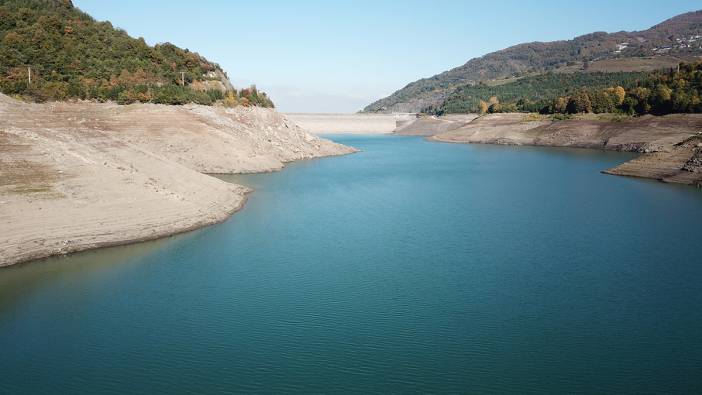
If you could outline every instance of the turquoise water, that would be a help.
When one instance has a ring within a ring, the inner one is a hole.
[[[244,210],[220,225],[161,241],[80,254],[0,271],[0,393],[82,393],[353,392],[702,393],[702,192],[698,189],[605,175],[598,172],[628,159],[632,155],[597,151],[438,144],[411,137],[334,136],[336,140],[363,149],[361,154],[296,163],[279,173],[231,178],[256,188]]]

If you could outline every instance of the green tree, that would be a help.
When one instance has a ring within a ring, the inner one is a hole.
[[[589,93],[589,97],[591,101],[592,108],[592,112],[597,113],[610,113],[614,111],[615,107],[612,96],[608,94],[606,90],[596,90]]]
[[[584,90],[580,90],[574,95],[569,99],[566,110],[568,111],[566,112],[572,114],[579,113],[588,113],[592,112],[592,104],[588,92]]]
[[[650,89],[643,87],[637,87],[629,91],[629,96],[633,99],[635,104],[634,109],[635,113],[640,114],[645,114],[649,112],[651,108],[651,106],[648,101],[650,93]]]
[[[673,107],[672,96],[673,91],[665,84],[662,83],[656,86],[651,96],[650,101],[651,111],[656,114],[665,114],[670,113]]]

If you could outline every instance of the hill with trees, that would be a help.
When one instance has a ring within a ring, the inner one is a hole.
[[[557,97],[571,95],[582,89],[599,88],[605,88],[615,86],[622,86],[627,88],[635,86],[640,79],[644,78],[648,75],[642,72],[592,73],[550,73],[521,78],[512,82],[496,85],[481,83],[463,86],[455,90],[439,107],[422,109],[424,112],[437,114],[450,113],[474,113],[487,112],[490,106],[494,104],[500,104],[492,109],[494,113],[496,109],[506,112],[522,111],[527,112],[537,112],[551,103]]]
[[[663,115],[674,113],[702,113],[702,61],[691,63],[681,63],[675,68],[644,73],[596,73],[562,74],[548,73],[504,84],[493,86],[482,84],[461,87],[449,96],[440,107],[426,109],[426,112],[441,115],[447,113],[471,113],[538,112],[545,114],[614,113],[632,115],[642,115],[646,114]]]
[[[653,66],[659,68],[673,67],[681,61],[692,61],[702,55],[702,10],[677,16],[644,31],[607,33],[597,32],[562,41],[524,43],[471,60],[461,66],[434,76],[413,82],[386,98],[376,101],[365,108],[364,112],[419,112],[427,108],[438,108],[456,89],[496,79],[516,78],[549,72],[570,72],[587,73],[593,71],[643,71]]]
[[[273,104],[266,94],[253,87],[240,90],[235,89],[220,66],[191,51],[166,43],[149,46],[143,38],[132,38],[123,30],[116,28],[109,22],[99,22],[74,6],[70,0],[0,0],[0,92],[10,95],[36,101],[79,99],[117,102],[123,104],[142,102],[169,104],[182,104],[191,102],[208,105],[219,102],[229,105],[257,105],[271,108]]]
[[[653,72],[638,81],[627,89],[621,86],[611,86],[603,89],[591,87],[578,90],[569,96],[557,97],[549,104],[540,109],[541,113],[549,114],[604,113],[619,112],[630,115],[642,115],[646,114],[663,115],[674,113],[702,113],[702,61],[693,63],[681,63],[678,68],[667,71],[661,71]]]

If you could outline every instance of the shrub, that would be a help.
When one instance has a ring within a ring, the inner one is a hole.
[[[184,104],[190,102],[207,105],[224,100],[223,92],[215,90],[203,92],[190,89],[187,85],[202,80],[218,80],[224,73],[219,66],[192,52],[169,43],[148,46],[144,40],[132,38],[124,30],[116,29],[108,22],[98,22],[72,5],[71,1],[41,0],[0,0],[0,91],[7,94],[18,95],[39,101],[75,98],[102,101],[115,101],[119,103],[150,102],[166,104]],[[248,91],[248,101],[254,105],[273,107],[269,98],[253,86]],[[28,84],[27,64],[32,68],[32,84]],[[181,86],[181,72],[184,73],[185,86]]]

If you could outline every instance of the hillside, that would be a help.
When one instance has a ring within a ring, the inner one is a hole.
[[[0,90],[12,96],[0,93],[0,267],[39,258],[100,247],[154,239],[222,221],[244,204],[249,188],[222,181],[203,173],[246,173],[274,171],[295,160],[352,153],[356,150],[311,135],[274,110],[268,97],[254,87],[235,90],[220,66],[195,53],[168,43],[151,46],[106,22],[98,22],[66,0],[0,0]]]
[[[173,106],[150,104],[119,105],[112,103],[24,103],[0,94],[0,267],[28,260],[104,246],[151,239],[189,230],[224,220],[244,203],[248,187],[228,183],[202,173],[245,173],[280,170],[288,161],[351,153],[352,149],[309,134],[272,109],[239,106],[235,108],[195,105]]]
[[[560,96],[567,96],[576,92],[580,88],[598,89],[616,86],[627,88],[633,87],[638,80],[645,78],[647,74],[636,72],[627,72],[605,73],[600,72],[584,73],[548,73],[521,78],[509,83],[496,85],[483,84],[467,85],[456,88],[444,101],[438,109],[439,113],[480,113],[479,102],[495,95],[502,103],[515,103],[515,111],[538,112],[551,101]]]
[[[434,76],[413,82],[386,98],[376,101],[365,108],[364,112],[419,112],[428,107],[438,107],[456,88],[494,79],[510,78],[553,71],[557,72],[624,71],[645,71],[657,68],[674,67],[680,60],[691,60],[702,55],[702,10],[677,16],[646,30],[637,32],[618,32],[614,33],[596,32],[565,41],[524,43],[471,60],[461,66]]]
[[[72,98],[105,101],[110,100],[125,104],[135,102],[148,102],[168,104],[183,104],[189,102],[209,104],[228,97],[230,102],[239,103],[244,95],[247,103],[271,107],[272,103],[264,94],[253,89],[237,92],[220,66],[191,51],[166,43],[150,46],[141,38],[132,38],[125,31],[116,28],[109,22],[99,22],[73,5],[70,0],[0,0],[0,91],[6,94],[19,96],[36,101],[61,100]]]

